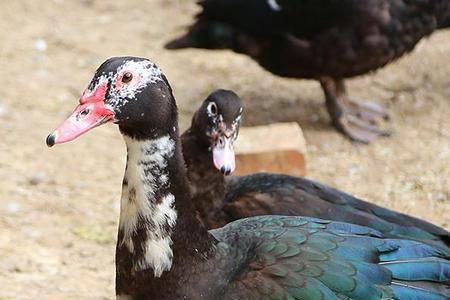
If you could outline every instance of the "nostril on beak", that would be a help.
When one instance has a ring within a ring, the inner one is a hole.
[[[49,135],[48,135],[46,139],[46,143],[48,147],[51,147],[55,145],[56,137],[57,136],[53,133]]]
[[[220,171],[222,174],[227,176],[231,174],[231,168],[227,166],[222,166],[220,169]]]
[[[77,120],[79,120],[83,118],[89,114],[90,113],[90,109],[88,108],[85,109],[79,113],[76,117]]]

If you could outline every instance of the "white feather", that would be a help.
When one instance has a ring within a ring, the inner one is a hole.
[[[143,259],[134,267],[139,270],[152,268],[156,277],[161,276],[162,272],[171,269],[173,255],[171,247],[172,241],[164,229],[167,224],[171,229],[176,225],[177,213],[175,207],[175,197],[170,192],[161,199],[150,199],[157,189],[164,185],[169,184],[168,179],[167,167],[168,159],[174,154],[175,142],[168,136],[164,136],[155,140],[147,141],[140,141],[124,136],[128,151],[128,160],[125,174],[128,184],[123,187],[121,202],[121,207],[119,227],[123,232],[123,240],[118,242],[126,245],[130,251],[135,251],[132,239],[137,227],[139,219],[144,219],[153,224],[152,231],[147,233],[148,239],[145,243],[145,251]],[[133,202],[129,200],[131,188],[135,190],[135,198]],[[145,169],[149,167],[157,171],[145,173]]]
[[[160,277],[164,271],[168,271],[172,268],[173,253],[171,248],[172,242],[171,237],[165,237],[158,239],[148,239],[145,244],[145,254],[142,260],[136,268],[138,270],[144,270],[149,268],[153,269],[155,277]]]
[[[267,2],[272,10],[277,11],[281,11],[282,8],[281,7],[276,1],[277,0],[267,0]]]
[[[108,72],[110,73],[100,75],[96,85],[85,91],[84,96],[87,97],[91,96],[98,88],[106,82],[116,83],[119,76],[121,76],[126,72],[131,72],[134,77],[132,83],[127,85],[123,85],[120,89],[110,89],[108,101],[108,105],[117,111],[121,111],[119,110],[132,99],[136,99],[136,95],[140,93],[147,86],[152,83],[156,83],[158,81],[162,81],[162,72],[160,68],[149,60],[144,60],[136,61],[131,59],[127,61],[121,66],[120,66],[116,72]]]

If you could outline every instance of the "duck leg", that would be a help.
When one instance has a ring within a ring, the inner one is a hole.
[[[382,120],[388,120],[389,116],[386,110],[380,105],[373,103],[360,103],[350,99],[347,94],[343,80],[339,80],[330,78],[321,78],[320,82],[324,91],[326,99],[326,105],[334,126],[340,131],[356,142],[369,143],[381,136],[388,136],[392,133],[387,130],[380,129],[377,124]]]

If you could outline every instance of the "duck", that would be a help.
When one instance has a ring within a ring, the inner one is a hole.
[[[224,211],[226,188],[226,176],[234,172],[236,167],[234,144],[238,136],[243,108],[240,97],[231,90],[217,89],[207,96],[193,116],[191,125],[181,136],[182,150],[187,169],[187,174],[191,190],[192,200],[202,222],[210,229],[216,228],[226,224],[226,216]]]
[[[450,252],[436,246],[411,240],[387,238],[375,230],[354,224],[303,217],[281,216],[261,216],[239,220],[217,229],[208,231],[195,216],[179,137],[177,105],[168,80],[159,67],[149,59],[136,57],[113,57],[101,64],[79,100],[79,104],[70,116],[46,138],[47,146],[68,142],[103,124],[114,123],[118,126],[127,148],[127,160],[123,182],[116,251],[116,294],[118,300],[143,299],[175,300],[184,299],[238,300],[277,299],[449,299]]]
[[[410,52],[422,38],[428,36],[436,29],[449,27],[450,5],[447,0],[424,1],[420,0],[383,0],[379,1],[337,0],[254,0],[250,1],[232,0],[204,0],[199,2],[202,10],[196,17],[195,23],[190,26],[186,34],[169,42],[164,46],[168,49],[197,48],[210,49],[230,49],[235,52],[249,56],[263,68],[280,77],[311,79],[319,81],[324,92],[326,107],[334,127],[353,141],[364,143],[370,143],[379,137],[391,135],[391,129],[381,128],[380,124],[389,119],[389,113],[384,107],[373,102],[356,101],[348,95],[345,83],[345,79],[365,74],[383,67]]]
[[[417,218],[376,205],[324,184],[302,177],[263,172],[242,176],[229,176],[236,168],[234,144],[238,137],[243,111],[242,99],[233,91],[220,89],[210,94],[202,103],[193,116],[190,128],[183,133],[181,137],[184,158],[186,163],[187,173],[191,188],[192,200],[202,222],[209,229],[218,228],[238,219],[261,215],[283,215],[317,217],[323,219],[352,223],[372,228],[392,238],[402,238],[418,240],[450,247],[450,234],[447,230]]]

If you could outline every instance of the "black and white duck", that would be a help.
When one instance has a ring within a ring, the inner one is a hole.
[[[269,71],[283,77],[314,79],[319,81],[325,94],[327,108],[334,126],[355,141],[368,143],[380,136],[388,135],[390,131],[382,130],[375,123],[388,117],[386,110],[377,104],[357,102],[349,98],[344,83],[346,78],[362,75],[384,66],[412,50],[422,38],[429,35],[436,29],[448,26],[450,17],[450,2],[446,0],[339,0],[204,0],[199,2],[202,7],[195,23],[191,25],[187,34],[167,44],[165,48],[174,49],[184,48],[227,49],[248,55]]]
[[[233,145],[238,136],[239,128],[243,110],[241,99],[232,91],[218,90],[207,97],[194,115],[190,128],[182,136],[183,155],[188,169],[188,176],[192,190],[193,202],[204,224],[210,229],[221,227],[228,223],[242,218],[260,215],[284,215],[316,217],[335,221],[348,222],[373,228],[387,236],[399,238],[406,238],[438,243],[450,247],[450,233],[444,229],[423,220],[384,208],[358,198],[339,190],[305,178],[279,174],[259,173],[243,176],[226,176],[234,170],[235,163]],[[217,147],[224,150],[216,151]],[[228,155],[221,155],[224,151]]]
[[[449,299],[450,253],[446,249],[414,241],[385,238],[380,232],[363,226],[304,217],[262,216],[235,221],[219,229],[207,231],[196,217],[190,194],[178,131],[176,103],[167,79],[156,65],[147,59],[131,57],[115,57],[107,60],[100,66],[80,100],[80,104],[69,118],[46,138],[49,146],[69,141],[102,124],[112,122],[118,125],[126,143],[128,155],[123,184],[116,255],[116,291],[118,299],[156,299],[160,300],[193,299],[235,299]]]

